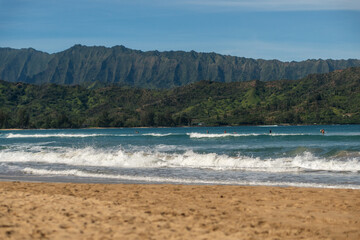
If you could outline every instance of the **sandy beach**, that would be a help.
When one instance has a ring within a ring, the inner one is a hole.
[[[117,184],[30,183],[22,182],[0,182],[0,239],[360,239],[360,190],[266,187],[236,186],[220,186]]]

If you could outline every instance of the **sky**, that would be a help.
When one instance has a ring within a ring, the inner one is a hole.
[[[0,47],[23,48],[31,47],[38,50],[50,53],[60,52],[76,44],[111,47],[117,45],[123,45],[128,48],[146,51],[152,50],[165,51],[176,50],[204,52],[214,52],[227,55],[259,59],[277,59],[283,61],[300,61],[308,59],[346,59],[353,58],[360,59],[360,0],[196,0],[0,0]]]

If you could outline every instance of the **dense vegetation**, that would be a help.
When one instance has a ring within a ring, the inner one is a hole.
[[[20,49],[0,48],[0,79],[12,82],[19,82],[40,84],[51,83],[66,85],[90,85],[96,82],[104,84],[117,84],[135,87],[158,89],[163,89],[182,86],[204,80],[220,82],[235,82],[255,80],[266,81],[285,79],[294,80],[302,78],[312,73],[327,73],[339,69],[344,69],[350,67],[360,66],[360,60],[310,60],[299,62],[283,62],[276,60],[258,60],[246,58],[228,56],[212,53],[204,53],[176,51],[162,52],[155,51],[145,52],[129,49],[122,46],[117,46],[112,48],[98,47],[89,47],[77,45],[62,52],[51,54],[40,52],[33,49]]]
[[[255,81],[231,83],[224,83],[203,81],[169,90],[153,90],[114,86],[94,89],[89,89],[79,86],[64,86],[52,84],[38,85],[0,81],[0,128],[66,128],[89,127],[125,127],[150,126],[219,125],[263,124],[327,124],[332,123],[345,124],[360,123],[360,68],[351,68],[346,70],[325,74],[315,74],[296,81],[277,81],[267,82]]]

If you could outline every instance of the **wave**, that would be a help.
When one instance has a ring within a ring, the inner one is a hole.
[[[114,136],[134,136],[134,134],[68,134],[64,133],[54,134],[16,134],[10,133],[6,135],[5,134],[5,138],[82,138],[95,137]]]
[[[311,134],[297,133],[292,134],[286,133],[244,133],[245,134],[237,133],[221,133],[217,134],[203,133],[187,133],[187,135],[191,138],[216,138],[235,137],[240,137],[259,136],[302,136],[309,135]]]
[[[322,188],[349,189],[360,189],[360,185],[347,184],[349,185],[340,184],[336,185],[332,184],[314,183],[292,182],[274,182],[264,181],[226,180],[209,180],[195,179],[183,178],[143,176],[120,175],[106,174],[92,173],[88,173],[83,171],[71,169],[69,170],[50,170],[30,168],[23,169],[23,173],[44,176],[69,176],[89,178],[97,178],[130,181],[157,183],[165,183],[188,184],[198,184],[221,185],[241,185],[264,186],[288,186],[299,187]]]
[[[9,133],[4,136],[4,138],[77,138],[98,137],[112,137],[110,136],[119,137],[128,137],[139,136],[139,134],[69,134],[65,133],[51,134],[19,134]],[[144,134],[140,134],[142,136],[164,137],[173,135],[177,135],[178,134],[170,133],[163,134],[157,133],[148,133]]]
[[[164,137],[172,135],[176,135],[172,133],[161,134],[159,133],[146,133],[148,134],[143,134],[141,135],[147,136],[160,137]]]
[[[187,133],[187,135],[191,138],[217,138],[232,137],[249,136],[258,136],[263,134],[257,134],[253,133],[249,134],[245,134],[229,133],[212,134],[208,133]]]
[[[294,172],[317,171],[344,172],[360,172],[360,159],[359,155],[352,155],[348,157],[344,157],[336,158],[332,157],[324,158],[317,157],[309,152],[305,152],[293,157],[270,158],[262,159],[258,157],[241,156],[243,155],[233,156],[224,155],[213,153],[196,153],[191,150],[181,153],[173,153],[155,152],[151,150],[130,152],[120,148],[104,149],[97,149],[92,147],[80,148],[54,148],[48,147],[41,149],[7,149],[0,151],[0,162],[25,162],[38,163],[63,164],[77,166],[93,166],[108,167],[131,168],[158,168],[162,167],[183,168],[202,168],[216,170],[232,170],[266,172]]]
[[[266,128],[271,127],[277,127],[280,125],[259,125],[256,127],[262,127]]]
[[[65,133],[47,134],[49,133],[41,134],[27,134],[9,133],[1,136],[1,138],[13,139],[11,138],[80,138],[103,137],[123,137],[146,136],[159,137],[176,136],[180,136],[183,134],[171,133],[147,133],[139,135],[140,134],[75,134]],[[281,136],[321,136],[321,134],[315,133],[311,134],[311,133],[254,133],[201,133],[192,132],[194,133],[187,133],[185,134],[191,138],[217,138],[240,137],[247,137],[268,136],[272,137]],[[328,133],[323,136],[328,137],[359,137],[360,133]]]

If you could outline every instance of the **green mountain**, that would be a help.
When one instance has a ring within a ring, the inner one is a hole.
[[[222,83],[218,82],[202,81],[180,87],[165,90],[112,86],[91,89],[80,86],[67,86],[51,84],[38,85],[0,81],[0,128],[58,128],[81,127],[126,127],[149,126],[218,125],[273,124],[360,124],[360,67],[324,74],[312,74],[300,80],[285,80],[264,82],[256,80],[245,82]]]
[[[203,80],[221,82],[237,82],[253,80],[268,81],[285,79],[294,80],[302,78],[312,73],[325,73],[356,66],[360,66],[360,60],[351,59],[347,60],[310,60],[298,62],[283,62],[276,60],[258,60],[247,58],[228,56],[212,53],[206,53],[175,51],[162,52],[154,51],[145,52],[129,49],[122,46],[116,46],[111,48],[101,47],[89,47],[77,45],[62,52],[51,54],[40,52],[33,49],[17,49],[0,48],[0,79],[12,82],[19,82],[39,84],[50,83],[65,85],[91,85],[95,83],[102,85],[115,84],[126,86],[132,86],[144,88],[154,88],[163,89],[186,85]]]

